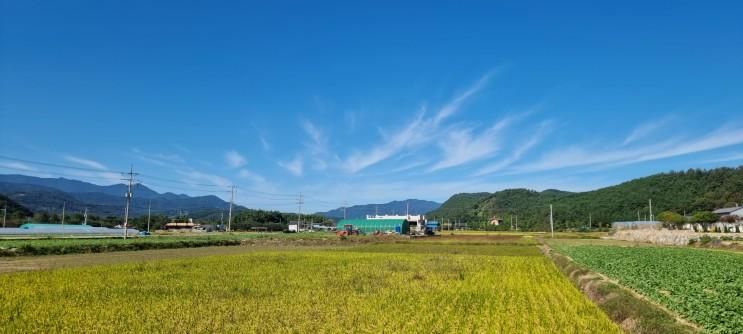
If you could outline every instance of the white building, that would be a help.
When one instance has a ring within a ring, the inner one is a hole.
[[[738,220],[743,220],[743,207],[737,206],[735,207],[723,208],[715,210],[713,212],[721,217],[724,216],[736,216]]]

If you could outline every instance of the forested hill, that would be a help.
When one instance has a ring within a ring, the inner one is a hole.
[[[1,194],[0,195],[0,209],[6,209],[7,213],[5,214],[6,222],[9,220],[19,220],[32,215],[32,212],[26,208],[9,198]],[[1,215],[0,219],[2,219]]]
[[[743,203],[743,166],[735,168],[721,168],[710,170],[693,169],[683,172],[674,172],[658,174],[630,181],[617,185],[587,192],[574,193],[550,190],[540,192],[524,189],[510,189],[492,193],[458,194],[453,196],[437,210],[429,212],[429,216],[456,219],[474,224],[486,221],[489,217],[496,216],[504,219],[509,226],[511,214],[518,216],[519,227],[534,230],[547,230],[549,225],[549,205],[553,204],[555,224],[556,228],[579,228],[588,225],[590,214],[594,226],[601,224],[605,226],[613,221],[636,220],[638,209],[643,219],[648,210],[648,199],[653,199],[653,212],[672,211],[679,213],[710,210]]]

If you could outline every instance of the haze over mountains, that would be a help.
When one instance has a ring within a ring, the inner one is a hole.
[[[371,204],[350,206],[346,208],[346,217],[350,219],[362,219],[369,215],[379,214],[380,215],[391,215],[395,214],[399,215],[403,215],[407,212],[412,215],[424,214],[430,211],[438,209],[441,204],[436,202],[424,200],[411,199],[400,201],[394,201],[382,204]],[[319,212],[317,213],[329,218],[344,218],[343,207],[325,212]]]

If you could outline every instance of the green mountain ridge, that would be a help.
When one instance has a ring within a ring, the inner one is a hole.
[[[593,227],[606,226],[615,221],[637,220],[638,209],[642,220],[648,214],[649,199],[653,200],[653,211],[655,215],[663,211],[671,211],[690,214],[696,211],[709,211],[720,207],[733,206],[743,203],[743,166],[735,168],[720,168],[709,170],[694,169],[657,174],[629,181],[616,185],[586,192],[568,192],[550,189],[541,192],[525,189],[508,189],[491,193],[455,194],[438,209],[428,213],[429,217],[463,222],[475,227],[482,227],[492,217],[497,216],[505,221],[498,229],[509,229],[512,215],[517,220],[521,229],[530,230],[545,231],[549,229],[549,204],[553,205],[555,229],[583,228],[588,226],[590,218]]]

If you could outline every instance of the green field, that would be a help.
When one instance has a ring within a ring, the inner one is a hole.
[[[570,244],[557,242],[553,244],[553,248],[592,270],[606,275],[631,288],[702,326],[707,333],[743,333],[743,254],[721,251],[663,247],[624,247]]]
[[[620,333],[619,329],[563,276],[549,259],[539,255],[534,245],[479,245],[428,243],[384,243],[330,248],[262,249],[235,255],[198,257],[183,259],[4,274],[0,297],[0,327],[9,332],[132,332],[180,332],[201,333],[224,332],[290,332],[313,333],[317,332],[494,333]]]

